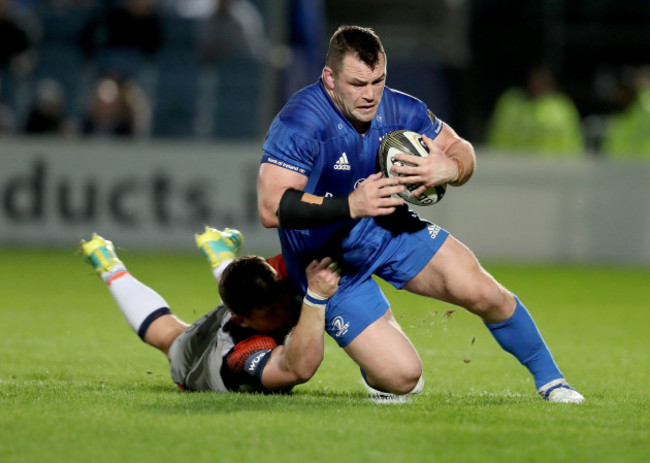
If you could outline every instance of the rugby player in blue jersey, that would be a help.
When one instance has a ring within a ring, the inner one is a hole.
[[[401,395],[419,392],[423,388],[422,363],[416,350],[397,324],[387,300],[371,276],[375,274],[394,286],[421,295],[455,304],[479,316],[502,348],[514,355],[531,372],[540,395],[551,402],[578,403],[585,399],[566,382],[526,307],[482,268],[472,252],[442,228],[418,218],[395,194],[404,190],[404,184],[423,183],[416,195],[427,187],[444,184],[461,187],[476,170],[473,146],[437,117],[420,100],[385,86],[387,58],[380,40],[371,29],[344,25],[332,35],[321,79],[293,95],[269,127],[258,179],[258,207],[263,226],[278,228],[283,254],[292,280],[306,290],[304,268],[311,260],[329,256],[344,266],[338,292],[329,301],[326,313],[326,330],[361,368],[366,383],[375,390]],[[402,177],[387,179],[376,173],[376,153],[382,137],[396,129],[407,129],[421,134],[430,154],[427,158],[397,155],[412,166],[392,167]]]

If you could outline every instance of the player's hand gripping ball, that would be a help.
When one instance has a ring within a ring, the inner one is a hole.
[[[417,133],[406,130],[397,130],[387,134],[383,139],[378,150],[378,161],[380,169],[384,177],[388,178],[401,175],[391,171],[392,165],[411,165],[395,159],[395,155],[399,153],[424,157],[428,156],[429,152],[421,136]],[[420,196],[416,197],[411,194],[422,184],[406,184],[404,192],[399,194],[403,199],[412,204],[420,206],[427,206],[432,205],[440,201],[446,192],[446,185],[441,185],[427,188]]]

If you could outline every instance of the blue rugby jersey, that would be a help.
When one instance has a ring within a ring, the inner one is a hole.
[[[271,124],[264,144],[262,162],[270,163],[299,173],[309,178],[304,191],[319,196],[348,196],[366,178],[377,170],[377,151],[382,138],[389,132],[400,129],[406,129],[435,138],[442,130],[442,122],[431,113],[423,102],[407,94],[385,87],[380,105],[368,131],[363,135],[359,134],[331,100],[322,83],[318,81],[293,95]],[[283,252],[291,278],[305,290],[306,284],[304,269],[311,260],[329,255],[336,259],[340,254],[342,239],[350,233],[359,219],[354,219],[306,230],[278,229]]]

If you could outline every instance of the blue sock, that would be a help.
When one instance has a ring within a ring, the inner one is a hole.
[[[516,357],[519,362],[527,368],[533,376],[537,389],[549,382],[563,377],[541,335],[528,311],[515,295],[517,305],[513,314],[509,319],[501,322],[486,325],[498,343],[503,349]]]

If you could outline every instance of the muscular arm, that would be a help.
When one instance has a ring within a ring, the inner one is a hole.
[[[306,269],[309,292],[303,301],[300,318],[294,329],[288,337],[284,345],[277,346],[272,352],[271,356],[262,373],[262,384],[269,389],[285,388],[306,382],[314,375],[323,359],[324,347],[325,301],[334,295],[338,287],[339,273],[329,267],[332,262],[331,258],[326,258],[321,261],[313,261]],[[312,300],[310,294],[325,298],[322,302]]]
[[[308,178],[301,174],[282,167],[267,163],[262,163],[259,172],[257,184],[258,202],[258,210],[262,224],[267,228],[276,228],[280,227],[279,218],[277,214],[280,202],[284,193],[289,189],[293,189],[302,191],[307,184]]]
[[[435,140],[445,156],[456,163],[456,174],[448,183],[453,186],[461,186],[469,180],[475,171],[476,165],[476,159],[473,146],[466,140],[462,138],[448,125],[444,124],[442,132]]]
[[[379,174],[373,174],[361,183],[358,188],[345,198],[347,208],[339,208],[341,198],[326,198],[305,193],[299,196],[295,191],[302,192],[307,184],[307,177],[279,166],[267,163],[263,163],[260,169],[258,179],[258,209],[262,224],[268,228],[312,228],[348,218],[371,217],[390,214],[404,201],[400,198],[395,198],[391,196],[404,190],[404,186],[399,184],[396,178],[385,179]],[[338,202],[333,204],[327,201]]]

